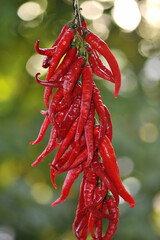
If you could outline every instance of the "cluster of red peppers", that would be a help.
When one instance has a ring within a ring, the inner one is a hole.
[[[104,41],[87,29],[85,20],[81,17],[81,19],[75,19],[64,26],[59,36],[51,48],[39,48],[39,39],[35,45],[35,49],[40,55],[45,55],[42,66],[48,69],[46,81],[38,80],[39,73],[36,74],[36,81],[41,85],[45,86],[44,97],[44,102],[47,110],[41,111],[45,118],[37,138],[32,144],[37,144],[42,140],[49,125],[51,124],[52,128],[48,144],[45,149],[32,165],[34,166],[41,162],[44,158],[56,148],[59,148],[50,166],[50,176],[54,187],[57,188],[55,181],[56,175],[68,171],[62,189],[61,195],[52,205],[52,207],[64,201],[69,194],[72,185],[77,177],[83,172],[82,183],[81,182],[79,201],[73,226],[73,231],[77,239],[82,240],[87,239],[88,231],[93,239],[102,240],[111,240],[117,229],[119,216],[119,195],[129,204],[131,208],[135,206],[135,201],[122,184],[118,165],[112,144],[112,126],[110,114],[106,106],[103,104],[100,93],[93,79],[93,73],[102,78],[115,84],[114,96],[117,98],[121,83],[121,76],[118,64],[115,58]],[[106,232],[102,231],[102,219],[108,219],[108,226]],[[99,54],[103,55],[110,66],[110,70],[102,63]],[[99,119],[99,124],[95,116],[96,111]],[[53,95],[52,88],[58,88]]]

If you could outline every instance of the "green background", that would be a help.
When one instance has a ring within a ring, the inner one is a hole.
[[[39,113],[39,109],[45,109],[43,101],[43,88],[35,83],[34,78],[26,70],[26,63],[35,52],[34,47],[36,40],[40,39],[40,46],[50,47],[58,35],[64,24],[72,18],[73,11],[71,1],[48,0],[48,4],[45,12],[32,21],[26,22],[18,17],[17,10],[25,1],[19,0],[0,0],[0,7],[0,113],[0,236],[5,233],[13,239],[20,240],[64,240],[75,239],[72,233],[72,225],[78,200],[80,177],[75,183],[67,200],[60,205],[53,208],[49,205],[59,196],[65,174],[57,177],[58,190],[54,189],[50,180],[48,163],[52,161],[55,151],[38,166],[32,168],[31,164],[43,150],[47,144],[50,130],[48,131],[43,141],[34,147],[28,144],[36,138],[44,117]],[[134,167],[131,172],[121,179],[130,178],[136,180],[139,187],[135,195],[136,205],[134,209],[130,209],[127,204],[120,205],[120,219],[119,226],[114,239],[133,240],[158,240],[160,233],[160,193],[159,154],[160,138],[159,134],[160,118],[160,88],[159,79],[155,81],[144,75],[144,67],[149,59],[158,59],[159,48],[159,38],[146,39],[139,33],[138,29],[131,32],[126,32],[119,28],[115,23],[111,21],[107,43],[116,55],[122,70],[122,79],[125,83],[118,98],[114,99],[112,89],[106,87],[103,80],[94,78],[101,92],[103,101],[111,112],[113,127],[113,145],[118,159],[127,156]],[[143,41],[151,41],[149,50],[146,54],[142,54],[139,49]],[[111,15],[113,5],[105,10],[106,14]],[[36,1],[43,5],[45,1]],[[90,26],[92,21],[86,21]]]

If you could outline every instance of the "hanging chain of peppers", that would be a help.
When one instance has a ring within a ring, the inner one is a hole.
[[[122,184],[118,165],[112,144],[112,126],[110,114],[107,107],[103,104],[100,93],[93,79],[94,74],[113,83],[115,86],[114,96],[117,97],[121,86],[121,75],[118,63],[105,42],[93,33],[88,30],[85,19],[80,14],[80,10],[78,0],[73,0],[73,7],[75,11],[73,20],[65,24],[61,32],[51,48],[39,48],[39,39],[34,46],[38,54],[45,55],[42,66],[49,69],[45,81],[39,80],[38,77],[39,73],[35,74],[37,83],[45,87],[44,94],[44,102],[47,110],[41,111],[45,118],[36,141],[31,142],[32,145],[41,142],[50,124],[52,128],[48,145],[32,165],[33,166],[38,164],[49,154],[56,148],[59,148],[50,166],[50,175],[53,186],[57,188],[55,181],[56,175],[67,172],[60,197],[51,205],[54,206],[65,201],[76,178],[83,172],[82,183],[81,182],[79,201],[73,226],[73,232],[77,239],[86,240],[89,232],[92,239],[102,240],[110,240],[114,235],[118,227],[119,211],[119,195],[123,198],[125,202],[129,204],[131,208],[135,206],[135,201]],[[100,55],[104,56],[110,67],[110,70],[101,62]],[[108,219],[108,226],[106,230],[102,229],[102,219]],[[51,93],[53,88],[57,88],[55,94]],[[99,123],[95,117],[95,112],[97,112]]]

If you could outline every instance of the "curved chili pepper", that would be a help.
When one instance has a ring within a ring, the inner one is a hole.
[[[91,104],[92,93],[93,85],[93,80],[92,71],[90,65],[86,64],[83,68],[82,73],[82,96],[81,107],[79,120],[75,137],[75,142],[78,142],[83,131],[85,124],[87,120]]]
[[[53,45],[52,44],[52,49],[53,47],[57,47],[57,46],[59,42],[62,38],[65,33],[69,28],[72,24],[72,20],[71,22],[69,22],[63,26],[63,27],[58,37],[55,41]],[[43,61],[42,67],[44,68],[48,68],[50,64],[51,58],[50,56],[46,56]]]
[[[36,160],[33,164],[32,162],[32,167],[33,167],[38,164],[49,154],[56,148],[60,145],[56,142],[57,131],[55,127],[53,125],[51,132],[49,141],[47,147],[45,149]],[[63,119],[65,115],[66,111],[61,112],[60,114],[58,114],[56,119],[59,124],[60,124]]]
[[[94,152],[94,136],[93,132],[94,126],[94,121],[95,113],[94,104],[95,103],[91,102],[91,106],[88,118],[84,127],[85,136],[86,142],[88,153],[87,161],[85,165],[86,165],[87,168],[90,164],[93,158]]]
[[[64,98],[59,102],[59,103],[56,108],[56,113],[61,111],[68,107],[68,105]],[[74,101],[78,94],[79,96],[81,92],[81,85],[77,83],[74,88],[72,95],[73,95],[73,101]]]
[[[82,167],[80,166],[76,167],[78,168],[73,169],[68,172],[63,185],[61,194],[60,198],[59,198],[51,204],[52,207],[57,206],[55,205],[59,204],[65,200],[66,200],[67,196],[68,196],[72,185],[75,180],[79,175],[82,171]]]
[[[87,30],[84,32],[85,36],[85,40],[91,45],[93,49],[97,50],[98,52],[104,56],[108,63],[112,71],[115,82],[115,87],[114,96],[117,97],[120,89],[121,83],[121,75],[119,67],[117,62],[115,58],[105,42],[93,33]]]
[[[109,197],[111,198],[106,199],[106,203],[109,213],[109,214],[111,217],[111,219],[109,221],[108,227],[106,232],[102,239],[105,240],[111,240],[115,233],[118,227],[119,217],[119,210],[117,206],[114,198],[113,197]]]
[[[55,53],[51,60],[50,64],[46,78],[46,81],[50,81],[49,80],[53,74],[56,69],[58,64],[60,60],[69,48],[70,44],[74,37],[74,32],[70,29],[68,29],[65,33],[62,38],[59,42],[56,49]],[[48,91],[51,92],[49,91],[51,90],[47,90],[47,86],[44,93],[44,101],[47,108],[48,108]]]
[[[55,119],[55,113],[57,104],[59,103],[63,96],[63,89],[57,89],[56,93],[54,95],[51,100],[49,107],[49,117],[51,122],[56,128],[57,130],[58,128],[58,126]]]
[[[90,209],[99,205],[104,199],[108,191],[108,188],[107,188],[105,183],[101,180],[101,193],[97,196],[96,196],[92,202],[86,206],[86,209]],[[96,192],[96,189],[95,190]]]
[[[81,237],[80,239],[80,232],[83,228],[87,227],[88,223],[89,216],[89,212],[86,212],[86,213],[81,220],[78,225],[75,231],[75,236],[76,236],[78,240],[82,240],[82,239]],[[83,239],[84,240],[85,240],[87,239]]]
[[[35,77],[37,83],[43,86],[53,88],[62,88],[63,86],[63,82],[61,81],[62,82],[56,81],[50,81],[48,82],[39,80],[38,77],[39,74],[40,76],[40,73],[37,73]]]
[[[77,118],[74,123],[73,123],[66,136],[58,150],[58,151],[54,159],[54,160],[53,164],[55,165],[58,161],[60,158],[64,153],[69,146],[72,141],[73,141],[77,126],[78,122],[78,118]]]
[[[103,104],[104,107],[107,120],[107,124],[106,131],[107,136],[112,143],[113,132],[112,131],[112,127],[111,116],[109,111],[107,107],[105,107],[107,106]]]
[[[103,181],[107,188],[108,189],[111,191],[116,200],[118,206],[119,202],[118,189],[115,188],[115,184],[113,183],[112,182],[112,178],[111,180],[108,176],[110,175],[108,173],[106,174],[101,167],[98,161],[98,154],[96,151],[94,158],[94,160],[91,165],[94,171],[101,180],[102,181]]]
[[[55,71],[49,80],[49,82],[53,81],[57,81],[59,80],[67,73],[71,63],[73,62],[76,55],[77,50],[74,45],[71,45],[70,49],[67,52],[62,62],[59,66]],[[49,101],[52,91],[52,89],[50,88],[46,88],[45,91],[45,96],[44,94],[45,101],[45,105],[47,106],[49,105]],[[62,83],[62,80],[61,81]]]
[[[64,166],[59,169],[59,170],[55,172],[56,175],[61,173],[67,170],[70,170],[69,168],[78,156],[80,152],[81,152],[84,147],[84,144],[80,145],[76,145],[73,149],[71,154],[68,160]],[[75,169],[76,168],[71,168],[71,169]]]
[[[99,77],[109,81],[113,83],[115,82],[113,78],[114,77],[110,75],[103,71],[99,66],[96,60],[96,58],[93,50],[90,45],[89,47],[88,45],[87,50],[89,53],[89,62],[94,73],[96,75]]]
[[[98,67],[104,72],[111,77],[114,82],[115,82],[112,72],[104,65],[98,53],[95,49],[92,49],[92,50],[94,54],[94,56],[96,60]]]
[[[74,160],[74,162],[70,165],[69,169],[72,169],[76,167],[82,163],[87,159],[87,155],[88,153],[87,148],[83,148],[82,150]],[[86,170],[86,166],[81,165],[83,166],[83,170],[85,168]]]
[[[92,238],[95,239],[96,239],[96,237],[94,229],[96,221],[96,217],[94,216],[92,212],[91,211],[88,222],[88,226],[89,232]]]
[[[70,147],[65,154],[64,153],[62,157],[61,157],[56,165],[53,165],[53,161],[51,165],[50,163],[51,168],[50,166],[50,175],[51,181],[53,185],[55,188],[56,190],[57,188],[57,187],[55,183],[55,176],[56,178],[55,171],[56,171],[60,168],[66,163],[68,159],[71,154],[72,150],[72,147]]]
[[[84,202],[84,190],[85,178],[84,173],[82,179],[82,180],[80,188],[80,191],[78,204],[76,212],[76,216],[72,226],[74,235],[77,236],[77,229],[79,224],[85,215],[86,213],[87,212],[83,211],[85,205]]]
[[[67,73],[62,79],[63,82],[64,80],[63,89],[64,98],[68,105],[70,105],[72,101],[71,93],[74,87],[76,82],[78,81],[81,70],[82,65],[85,63],[85,59],[81,56],[77,56],[72,64],[71,64],[69,69]]]
[[[84,197],[85,205],[91,204],[89,203],[93,200],[94,192],[95,188],[97,184],[97,176],[93,170],[89,171],[86,175],[86,177],[84,187]]]
[[[32,142],[29,143],[32,145],[34,145],[42,141],[43,138],[50,124],[50,120],[48,115],[47,114],[42,124],[40,131],[36,140]]]
[[[97,145],[96,147],[98,147],[101,143],[103,140],[106,130],[107,119],[106,116],[104,107],[101,97],[100,92],[95,83],[93,81],[93,100],[97,113],[99,117],[100,124],[100,128],[99,133]]]
[[[130,207],[133,208],[135,204],[135,200],[133,198],[128,192],[123,185],[122,181],[120,176],[119,169],[116,159],[115,153],[111,143],[106,134],[102,143],[99,147],[99,149],[104,165],[104,166],[106,173],[109,177],[113,183],[117,190],[119,195],[129,204],[130,204]]]
[[[45,55],[50,57],[51,55],[52,57],[55,52],[56,47],[54,46],[50,48],[39,48],[39,42],[41,41],[37,40],[35,44],[35,49],[37,53],[41,55]]]
[[[69,109],[67,113],[60,126],[58,133],[57,141],[60,142],[63,140],[70,128],[73,123],[79,115],[80,113],[81,96],[77,96],[77,97],[72,104]]]

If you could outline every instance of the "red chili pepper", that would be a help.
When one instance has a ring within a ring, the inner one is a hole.
[[[53,125],[51,132],[49,141],[47,147],[45,149],[36,160],[32,165],[32,167],[33,167],[38,164],[49,154],[56,148],[60,145],[56,142],[57,131],[55,127]],[[59,124],[60,124],[63,119],[65,115],[66,111],[61,112],[60,114],[58,114],[56,119]]]
[[[93,132],[94,126],[94,121],[95,113],[94,104],[95,103],[91,102],[91,106],[88,118],[84,128],[86,142],[88,153],[87,161],[86,166],[87,167],[89,166],[93,158],[94,152],[94,136]]]
[[[41,41],[37,40],[35,44],[35,49],[37,53],[41,55],[45,55],[51,57],[49,56],[53,56],[54,52],[55,54],[56,47],[54,46],[50,48],[39,48],[39,42]]]
[[[56,107],[57,105],[61,100],[63,96],[63,89],[57,89],[56,93],[54,95],[51,100],[49,107],[49,117],[51,122],[56,128],[57,130],[58,128],[58,126],[56,122],[55,117]]]
[[[58,81],[53,81],[45,82],[47,81],[42,81],[38,79],[38,75],[40,75],[40,73],[37,73],[35,77],[37,83],[43,86],[48,87],[51,89],[52,92],[52,88],[62,88],[63,86],[63,82],[61,81],[62,82]],[[50,97],[50,94],[49,95]],[[49,102],[48,103],[49,105]]]
[[[84,197],[85,205],[89,205],[90,203],[91,202],[92,202],[94,194],[94,191],[96,187],[97,183],[97,176],[93,170],[89,171],[88,172],[86,175],[86,178],[84,186]]]
[[[99,68],[104,72],[111,77],[114,82],[115,82],[112,72],[103,64],[102,60],[101,60],[99,55],[95,49],[92,49],[92,50],[94,54],[94,56],[98,65]]]
[[[83,148],[82,150],[75,159],[73,163],[71,164],[69,169],[72,169],[76,167],[81,164],[81,163],[85,162],[86,158],[87,160],[87,153],[88,155],[87,151],[88,153],[87,148]],[[83,166],[83,163],[82,165],[84,170],[84,167],[86,170],[86,166]]]
[[[64,98],[59,102],[59,103],[56,108],[56,113],[61,111],[68,107],[68,105]],[[81,85],[77,83],[74,88],[73,92],[72,96],[73,94],[73,100],[74,102],[75,98],[77,98],[77,96],[81,94]]]
[[[46,130],[47,130],[50,123],[50,120],[48,114],[45,118],[40,130],[40,131],[36,140],[32,142],[29,143],[32,145],[34,145],[42,141],[43,138],[46,132]]]
[[[64,98],[68,105],[70,105],[72,101],[72,97],[71,94],[74,87],[76,83],[79,79],[79,77],[81,70],[82,65],[85,63],[85,59],[81,56],[77,56],[72,64],[71,64],[69,69],[67,73],[62,79],[63,82],[64,80],[63,89]]]
[[[92,46],[88,46],[87,49],[87,50],[89,53],[89,62],[94,73],[96,75],[99,77],[109,81],[113,83],[115,82],[113,78],[114,77],[110,75],[112,74],[109,74],[103,71],[99,66],[96,60],[96,57],[92,48],[90,47]]]
[[[84,191],[85,177],[83,173],[83,176],[80,188],[80,192],[78,204],[76,214],[75,220],[74,220],[72,228],[73,228],[73,232],[76,237],[77,237],[77,229],[79,224],[85,215],[86,213],[87,212],[83,211],[85,205],[84,202]]]
[[[58,134],[57,141],[60,142],[64,139],[71,126],[76,119],[79,115],[80,114],[80,110],[81,96],[77,96],[77,97],[72,104],[69,109],[65,117],[60,126]]]
[[[68,160],[64,166],[59,169],[59,170],[55,172],[56,175],[61,173],[67,170],[71,170],[68,168],[74,163],[72,162],[76,161],[76,159],[84,147],[84,145],[78,145],[74,147],[70,156]],[[73,169],[75,168],[70,168]]]
[[[87,30],[85,32],[85,40],[90,44],[92,48],[96,50],[101,54],[104,56],[108,63],[112,71],[115,82],[115,87],[114,96],[117,97],[120,89],[121,83],[121,76],[119,67],[117,62],[115,58],[105,42],[93,33]]]
[[[102,181],[103,181],[107,188],[108,189],[111,191],[116,200],[118,206],[119,202],[118,189],[116,189],[114,185],[115,185],[113,181],[112,183],[112,179],[108,178],[110,177],[108,173],[109,172],[104,172],[100,165],[98,161],[98,153],[96,152],[94,157],[94,161],[93,161],[91,166],[92,166],[93,169],[96,174],[101,180]]]
[[[92,214],[94,213],[90,213],[89,219],[88,222],[88,226],[89,232],[92,238],[95,239],[96,239],[96,237],[94,229],[96,221],[96,217]]]
[[[52,207],[57,206],[55,205],[59,204],[65,200],[66,200],[67,196],[68,196],[72,185],[75,180],[79,175],[82,171],[82,167],[80,166],[76,167],[78,168],[73,169],[68,172],[63,185],[61,194],[60,198],[59,198],[55,201],[52,203]]]
[[[73,141],[77,126],[78,122],[78,118],[77,118],[69,130],[69,131],[66,136],[58,150],[58,151],[54,159],[54,160],[53,164],[55,165],[58,161],[60,158],[64,153],[69,146],[72,141]]]
[[[50,166],[50,175],[51,181],[53,185],[55,188],[56,190],[57,188],[57,187],[55,183],[55,176],[56,178],[55,171],[56,171],[62,167],[67,161],[69,157],[70,156],[72,151],[72,147],[70,147],[65,154],[64,153],[62,157],[61,157],[56,165],[53,165],[53,161],[51,165],[50,163],[51,168]]]
[[[83,228],[87,227],[88,223],[89,216],[89,212],[86,212],[86,213],[83,217],[81,221],[80,221],[78,226],[77,227],[75,232],[75,236],[76,236],[78,240],[85,240],[87,239],[82,239],[80,235],[80,231],[81,232]]]
[[[117,229],[119,220],[119,210],[117,206],[114,198],[113,197],[109,197],[111,198],[106,199],[106,203],[108,208],[109,214],[111,217],[111,219],[109,221],[108,227],[106,232],[102,239],[105,240],[111,240],[113,237]]]
[[[109,177],[113,183],[117,190],[119,195],[129,204],[130,204],[130,207],[133,208],[135,204],[135,200],[133,198],[128,192],[123,185],[122,181],[120,176],[119,169],[116,159],[115,153],[111,143],[108,137],[105,135],[104,139],[101,145],[100,144],[99,149],[104,165],[104,166],[106,173]]]
[[[71,45],[70,49],[67,52],[62,62],[59,66],[55,71],[52,76],[49,80],[49,82],[54,81],[59,81],[60,79],[61,78],[67,73],[70,65],[74,60],[77,51],[75,47]],[[46,87],[44,96],[45,100],[45,105],[47,106],[49,105],[49,101],[52,91],[52,89],[51,88],[47,88]]]
[[[107,107],[105,107],[107,106],[103,104],[104,107],[107,120],[106,134],[110,141],[112,142],[113,132],[112,131],[112,127],[111,116],[109,111]]]
[[[97,145],[96,147],[100,145],[103,140],[106,130],[107,119],[106,116],[104,107],[101,97],[99,89],[97,88],[95,83],[93,81],[93,100],[97,113],[99,117],[100,124],[100,128],[99,133]]]
[[[59,42],[56,49],[55,53],[51,60],[50,64],[46,78],[46,81],[50,81],[49,80],[53,74],[56,69],[59,62],[68,49],[72,40],[73,40],[74,36],[74,32],[70,29],[68,29],[65,33],[62,38]],[[48,108],[48,91],[51,91],[46,89],[48,88],[46,88],[44,94],[44,101],[47,108]]]
[[[85,124],[87,120],[91,104],[92,94],[93,84],[93,80],[92,71],[90,65],[86,64],[83,68],[82,73],[82,96],[81,107],[79,120],[75,137],[75,142],[78,142],[82,133],[84,129]]]
[[[94,199],[91,203],[86,206],[86,209],[90,209],[95,207],[99,205],[104,199],[108,191],[108,189],[102,180],[101,181],[101,187],[100,185],[101,190],[100,194],[94,198]],[[96,189],[95,190],[96,192]]]

